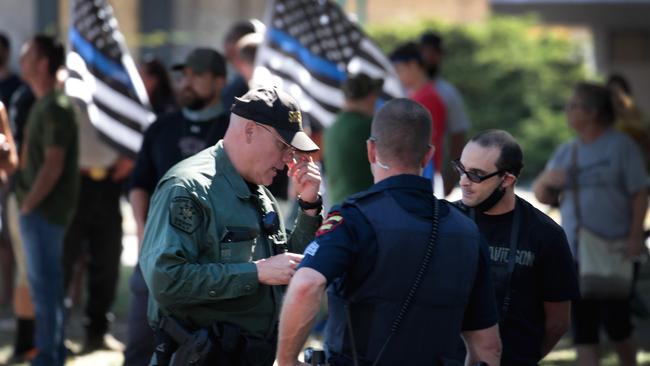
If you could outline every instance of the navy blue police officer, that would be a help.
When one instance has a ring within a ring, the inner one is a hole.
[[[416,102],[406,99],[395,99],[384,105],[374,117],[367,149],[375,184],[367,191],[351,196],[341,205],[333,208],[317,233],[317,238],[305,249],[304,258],[289,287],[280,317],[278,361],[281,366],[299,364],[297,357],[316,315],[324,289],[328,284],[329,316],[326,328],[326,345],[329,363],[333,365],[394,365],[398,364],[429,365],[451,362],[456,350],[458,337],[462,334],[470,350],[467,364],[483,361],[498,366],[501,348],[497,327],[497,313],[493,290],[489,275],[487,248],[482,241],[476,225],[450,204],[434,198],[430,180],[419,176],[435,149],[430,145],[432,125],[430,113]]]

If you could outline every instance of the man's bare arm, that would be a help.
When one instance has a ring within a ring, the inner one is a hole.
[[[133,188],[129,193],[129,200],[132,208],[134,219],[136,223],[136,231],[138,242],[138,254],[140,251],[140,249],[143,238],[144,230],[149,204],[150,196],[148,192],[143,189],[139,188]]]
[[[465,361],[466,366],[472,365],[478,362],[484,362],[491,366],[499,366],[500,363],[502,347],[497,324],[493,326],[485,329],[470,331],[466,331],[461,334],[466,345],[467,352],[466,363]]]
[[[0,173],[3,173],[7,175],[11,175],[14,172],[18,165],[18,157],[15,144],[9,124],[8,118],[5,107],[0,101],[0,131],[5,137],[5,143],[8,150],[3,153],[7,154],[6,158],[0,161]]]
[[[24,214],[30,213],[36,207],[49,195],[59,179],[63,171],[66,151],[63,147],[52,145],[46,148],[44,161],[38,172],[33,184],[26,196],[21,207],[21,212]]]
[[[284,301],[280,317],[277,358],[278,362],[280,366],[292,366],[300,364],[297,360],[299,354],[309,334],[319,310],[322,297],[326,284],[326,278],[320,273],[310,268],[301,268],[296,273],[289,285]]]
[[[550,353],[553,348],[564,334],[567,332],[570,326],[570,321],[571,301],[562,301],[560,302],[544,302],[543,304],[545,316],[545,329],[542,347],[542,353],[543,357]]]
[[[631,259],[641,254],[646,250],[644,244],[645,240],[644,235],[644,223],[648,205],[648,198],[647,189],[644,188],[635,193],[632,197],[632,220],[628,237],[628,245],[627,254]]]
[[[566,183],[567,178],[565,170],[557,169],[550,169],[542,172],[536,179],[533,184],[533,189],[536,199],[543,204],[552,204],[557,202],[560,193]]]

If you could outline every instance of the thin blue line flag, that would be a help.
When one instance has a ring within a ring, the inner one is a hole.
[[[296,98],[310,123],[327,127],[334,121],[336,113],[341,109],[344,103],[344,97],[340,87],[347,75],[363,72],[372,77],[385,79],[380,99],[384,101],[404,95],[400,82],[389,60],[364,32],[358,24],[351,20],[336,3],[330,0],[275,0],[268,3],[265,20],[267,28],[264,41],[257,51],[255,72],[253,78],[253,84],[276,85]]]
[[[68,95],[85,103],[89,118],[101,138],[120,152],[133,157],[139,152],[145,130],[155,118],[150,108],[146,90],[120,31],[112,8],[107,0],[73,0],[70,27],[68,32],[69,46],[66,63],[69,74],[65,84],[65,90]]]

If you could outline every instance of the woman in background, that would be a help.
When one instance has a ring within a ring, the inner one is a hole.
[[[577,239],[578,225],[605,239],[621,239],[627,242],[625,254],[630,260],[638,256],[644,251],[643,222],[647,208],[646,175],[642,157],[637,145],[627,136],[614,128],[616,117],[610,91],[602,86],[589,83],[580,83],[575,87],[573,95],[565,108],[569,125],[578,135],[575,139],[564,144],[556,150],[547,165],[546,169],[537,179],[534,185],[535,195],[540,202],[549,204],[558,200],[558,194],[562,194],[560,205],[562,223],[575,258],[579,249]],[[605,329],[616,350],[621,366],[635,366],[637,347],[633,337],[630,310],[630,297],[622,299],[580,299],[572,303],[574,340],[577,350],[579,366],[597,366],[600,358],[599,335],[601,327]]]

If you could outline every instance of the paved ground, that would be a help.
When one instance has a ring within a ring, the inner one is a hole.
[[[132,272],[136,257],[136,242],[134,234],[135,229],[128,205],[124,203],[123,210],[125,219],[124,224],[125,235],[123,241],[124,248],[122,262],[121,276],[115,308],[116,320],[112,327],[112,331],[115,337],[124,342],[126,338],[127,327],[126,320],[129,294],[128,287],[128,278]],[[68,361],[67,366],[117,366],[122,364],[122,354],[117,352],[97,352],[81,357],[73,357]],[[14,322],[10,309],[6,307],[0,309],[0,366],[9,357],[14,327]],[[575,351],[571,346],[569,337],[565,337],[560,343],[554,352],[550,354],[542,365],[549,366],[553,365],[562,366],[575,364]],[[639,341],[642,351],[638,357],[642,365],[650,366],[650,319],[635,319],[636,331],[636,336]],[[74,308],[70,317],[67,332],[67,336],[73,350],[79,351],[82,338],[81,312],[79,308]],[[645,265],[639,285],[639,291],[642,295],[646,303],[650,305],[650,265]],[[602,365],[617,365],[616,357],[609,351],[607,356]],[[517,192],[527,199],[533,201],[528,191]],[[549,212],[553,218],[557,217],[557,212]],[[451,198],[457,198],[459,193],[455,192]],[[547,212],[547,208],[540,205],[540,209]],[[317,346],[319,344],[317,340],[313,340],[313,344]]]

